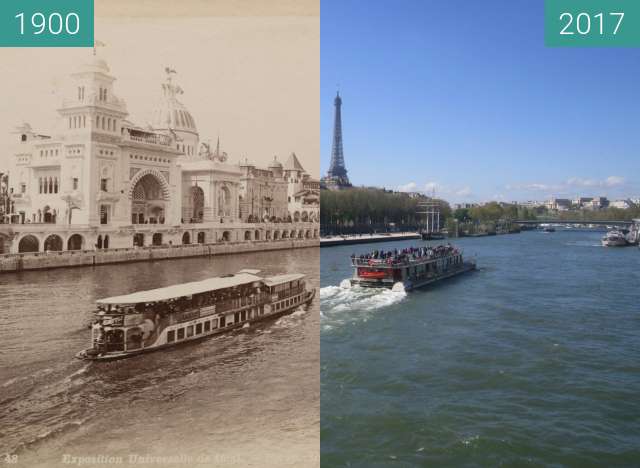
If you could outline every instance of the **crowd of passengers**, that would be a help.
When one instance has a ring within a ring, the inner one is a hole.
[[[249,285],[242,285],[234,287],[194,295],[191,297],[180,297],[172,300],[150,303],[141,303],[137,304],[133,307],[124,307],[116,306],[116,311],[125,313],[144,312],[157,314],[161,317],[172,313],[177,312],[224,303],[228,301],[235,300],[242,301],[242,299],[259,293],[262,291]],[[103,306],[99,306],[99,310],[105,310]]]
[[[456,255],[460,252],[448,242],[446,245],[441,245],[434,247],[430,246],[416,247],[410,247],[399,250],[397,249],[385,251],[386,250],[375,250],[371,253],[358,255],[352,254],[351,259],[368,260],[380,260],[389,263],[401,262],[409,260],[416,260],[425,258],[430,259],[440,258],[450,255]]]

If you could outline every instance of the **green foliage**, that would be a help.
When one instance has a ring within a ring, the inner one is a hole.
[[[321,195],[321,223],[326,226],[331,225],[388,225],[392,223],[399,225],[417,225],[425,223],[425,215],[417,213],[424,210],[418,207],[418,202],[430,200],[427,196],[413,197],[405,193],[393,192],[370,188],[355,188],[346,190],[336,191],[322,190]],[[445,219],[451,216],[451,210],[447,202],[441,201],[441,217],[443,224]]]

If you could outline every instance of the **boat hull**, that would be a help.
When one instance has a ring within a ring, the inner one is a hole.
[[[425,287],[441,281],[447,279],[476,270],[476,264],[471,262],[465,262],[458,268],[452,269],[435,276],[413,281],[396,282],[355,278],[349,280],[351,286],[357,286],[369,288],[382,288],[391,289],[395,291],[410,291],[414,289]]]
[[[100,355],[93,353],[94,349],[89,348],[79,352],[74,356],[78,359],[90,361],[110,361],[122,359],[163,349],[181,346],[191,343],[202,341],[208,338],[228,333],[234,330],[240,329],[252,324],[265,321],[283,316],[291,313],[302,306],[308,307],[312,302],[315,297],[316,292],[315,288],[307,291],[307,297],[302,301],[287,308],[237,323],[205,333],[187,338],[180,341],[128,351],[107,352]]]

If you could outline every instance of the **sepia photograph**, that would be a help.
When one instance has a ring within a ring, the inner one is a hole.
[[[94,466],[319,467],[319,239],[320,235],[319,108],[320,25],[318,1],[151,1],[95,0],[95,38],[91,47],[0,47],[2,103],[0,107],[0,337],[0,455],[3,465],[21,467]]]

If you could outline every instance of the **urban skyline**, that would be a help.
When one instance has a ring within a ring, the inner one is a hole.
[[[635,156],[640,140],[636,135],[636,107],[640,94],[634,83],[638,54],[636,49],[549,49],[543,43],[543,4],[497,1],[486,4],[415,2],[402,2],[392,10],[376,3],[365,8],[361,0],[342,2],[327,1],[322,8],[321,91],[321,174],[326,172],[329,162],[332,127],[332,100],[337,86],[345,100],[343,111],[344,153],[353,186],[378,186],[394,190],[432,192],[451,202],[518,201],[555,197],[606,196],[611,199],[640,197],[640,163]],[[487,29],[482,18],[505,26]],[[531,18],[531,27],[519,29],[523,17]],[[401,29],[388,30],[384,23],[403,24]],[[450,40],[442,41],[449,31],[457,31]]]

